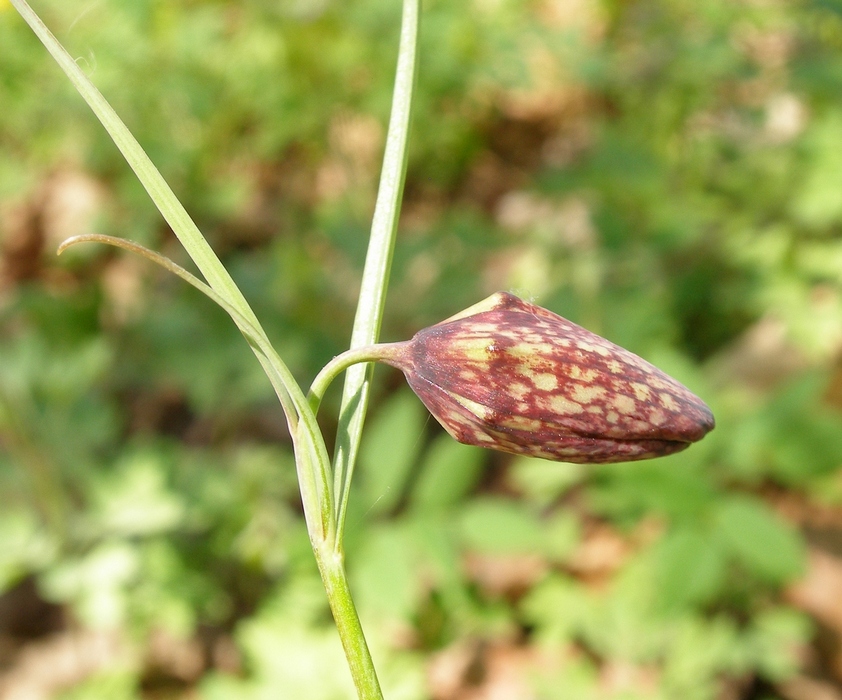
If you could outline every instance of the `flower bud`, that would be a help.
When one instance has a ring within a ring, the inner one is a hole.
[[[385,362],[402,370],[410,386],[441,425],[459,442],[546,459],[582,463],[606,463],[646,459],[679,452],[714,428],[714,417],[706,404],[685,387],[639,357],[553,313],[506,293],[497,293],[482,302],[438,324],[419,331],[410,341],[394,344]]]

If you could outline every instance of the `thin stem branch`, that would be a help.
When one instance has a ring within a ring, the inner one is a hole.
[[[166,257],[132,241],[101,234],[83,234],[66,239],[58,248],[58,254],[79,243],[94,242],[116,246],[144,257],[179,277],[210,298],[229,314],[244,336],[262,365],[283,407],[295,445],[297,471],[308,528],[314,547],[326,540],[332,541],[336,533],[332,513],[332,496],[329,476],[329,460],[322,436],[315,421],[315,416],[287,367],[261,329],[257,327],[224,297],[194,275]]]
[[[404,347],[405,343],[385,343],[350,349],[333,358],[319,373],[313,381],[308,394],[308,399],[312,412],[317,413],[324,395],[331,382],[340,374],[347,369],[357,364],[389,360]]]

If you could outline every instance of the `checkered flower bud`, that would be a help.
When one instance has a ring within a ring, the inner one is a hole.
[[[393,344],[385,362],[402,370],[413,390],[443,427],[459,442],[546,459],[582,463],[606,463],[646,459],[675,453],[699,440],[714,427],[714,417],[705,403],[690,391],[643,359],[551,312],[506,293],[497,293],[454,317],[420,331],[409,341]]]

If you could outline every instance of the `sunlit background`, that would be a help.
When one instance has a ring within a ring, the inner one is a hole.
[[[643,463],[586,468],[505,456],[458,445],[439,429],[395,371],[380,367],[352,499],[347,546],[349,572],[387,700],[841,700],[842,692],[842,8],[841,0],[426,0],[420,72],[405,200],[383,331],[384,340],[400,340],[498,290],[512,290],[635,351],[682,381],[712,406],[719,426],[703,442],[676,456]],[[267,379],[227,316],[182,282],[124,252],[87,244],[56,258],[55,247],[69,235],[96,232],[131,238],[189,265],[186,256],[91,113],[8,2],[0,0],[0,692],[1,700],[344,699],[354,695],[304,529],[286,424]],[[303,384],[348,343],[379,173],[400,24],[399,0],[33,0],[34,6],[131,128],[236,278],[278,348]],[[331,391],[321,419],[332,437],[338,397]]]

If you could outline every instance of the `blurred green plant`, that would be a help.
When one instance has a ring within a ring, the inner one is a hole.
[[[397,249],[383,337],[401,339],[498,288],[518,290],[653,361],[711,402],[720,427],[693,451],[649,464],[597,469],[493,459],[442,439],[386,374],[374,385],[374,408],[348,513],[349,574],[387,694],[399,676],[417,697],[458,697],[438,676],[437,661],[478,643],[462,685],[494,683],[495,650],[517,650],[539,698],[777,696],[780,679],[809,670],[811,628],[781,592],[804,568],[804,541],[788,503],[819,514],[842,503],[838,369],[842,243],[837,199],[841,16],[835,3],[580,3],[568,14],[557,3],[449,3],[432,0],[425,5],[424,62],[408,171],[403,239]],[[63,236],[94,230],[140,241],[180,260],[169,233],[85,110],[8,7],[0,9],[0,225],[4,235],[0,406],[0,580],[5,591],[34,575],[41,591],[82,619],[101,594],[142,655],[154,630],[168,626],[179,639],[207,638],[207,664],[171,692],[269,694],[289,677],[274,672],[262,650],[285,644],[324,651],[330,633],[296,493],[288,435],[273,414],[273,397],[256,365],[241,361],[241,340],[225,316],[200,303],[198,294],[100,251],[76,249],[53,263],[52,249]],[[344,346],[361,269],[389,98],[397,11],[387,3],[130,2],[120,0],[94,7],[44,1],[44,10],[195,215],[297,378],[309,378]],[[93,676],[68,692],[79,698],[154,695],[153,662],[138,658],[128,669]],[[111,531],[103,519],[136,483],[159,531]],[[81,229],[54,214],[68,189],[92,205]],[[339,399],[329,394],[319,415],[328,428],[336,421]],[[312,679],[311,692],[339,695],[340,679]],[[20,231],[40,234],[43,248],[14,248]],[[116,281],[137,286],[139,305],[126,304]],[[521,576],[500,581],[489,573],[501,569]],[[596,543],[615,555],[599,565]],[[225,655],[234,637],[241,660]]]

